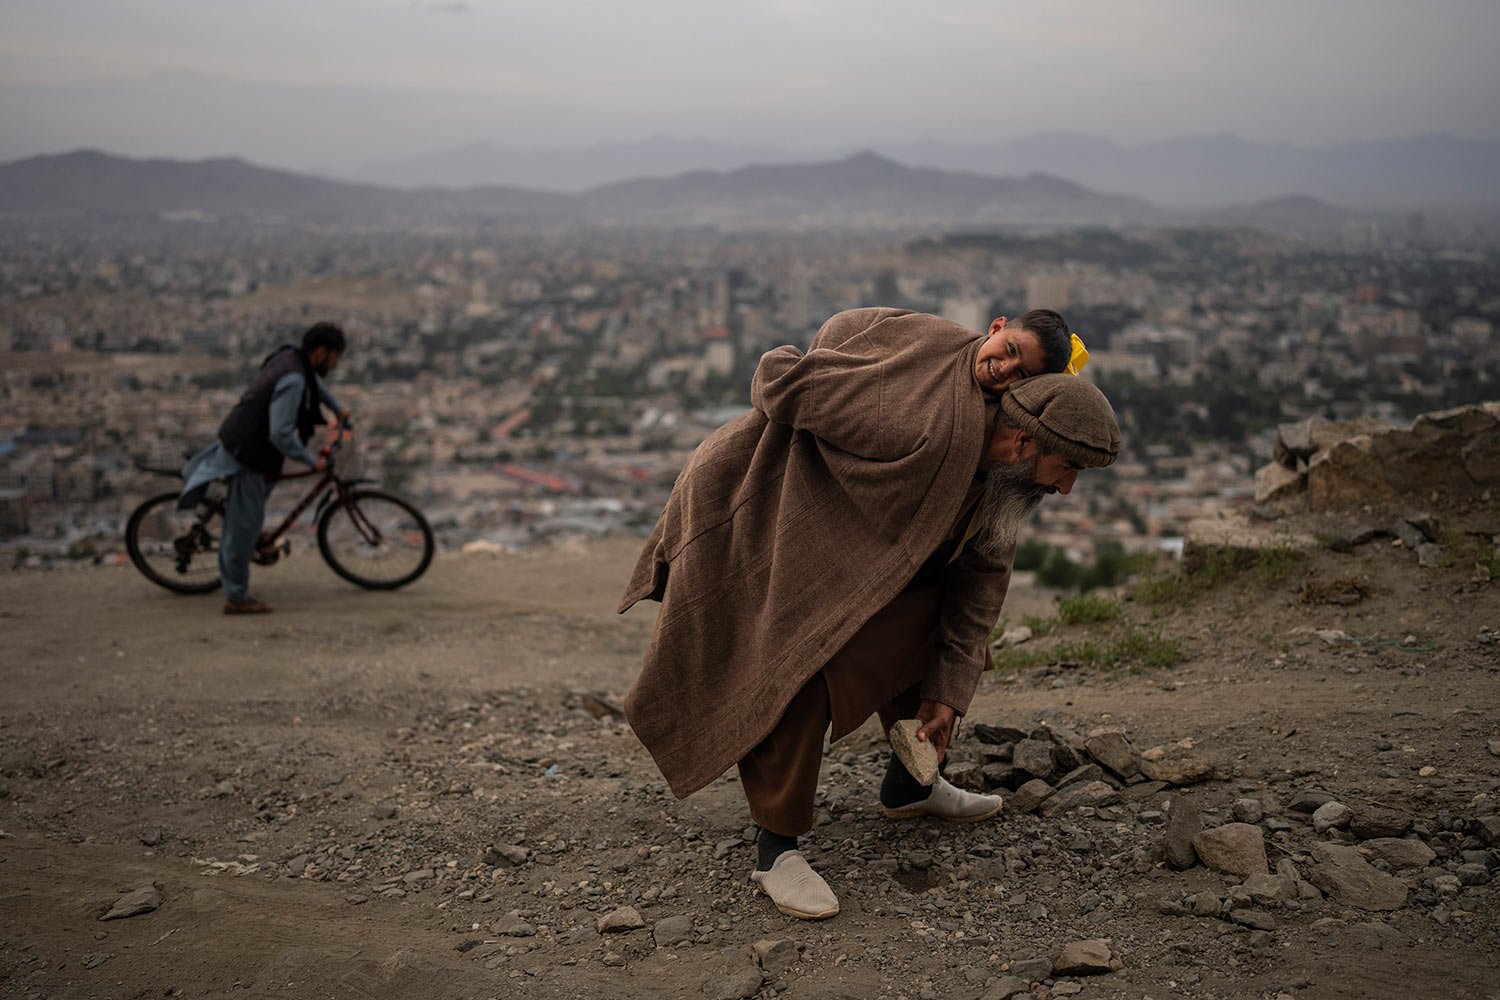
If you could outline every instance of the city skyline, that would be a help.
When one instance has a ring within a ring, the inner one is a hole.
[[[1072,5],[1065,14],[1043,5],[945,2],[914,10],[835,3],[773,3],[746,10],[708,8],[667,0],[623,8],[599,2],[536,6],[464,1],[369,5],[340,0],[236,9],[166,0],[134,4],[89,0],[62,8],[29,0],[7,0],[0,52],[0,110],[9,125],[0,139],[0,160],[90,146],[124,154],[184,157],[234,155],[293,168],[349,171],[366,163],[481,142],[523,149],[579,148],[666,134],[728,144],[832,149],[920,140],[981,145],[1048,131],[1084,132],[1130,146],[1188,135],[1232,133],[1251,141],[1316,146],[1435,133],[1500,139],[1500,72],[1484,49],[1500,31],[1500,7],[1471,1],[1445,4],[1441,18],[1408,5],[1270,3],[1251,9],[1152,3],[1124,9],[1101,3]]]

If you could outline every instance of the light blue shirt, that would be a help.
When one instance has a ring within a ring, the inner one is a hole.
[[[269,408],[269,437],[272,444],[287,457],[310,466],[316,464],[316,458],[298,438],[296,420],[298,407],[305,384],[303,374],[293,372],[285,375],[276,382]],[[250,470],[237,461],[216,438],[214,443],[193,456],[184,468],[184,494],[215,480],[227,478]],[[336,413],[343,409],[321,379],[316,377],[320,401]]]

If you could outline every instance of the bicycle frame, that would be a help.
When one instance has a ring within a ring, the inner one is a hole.
[[[320,512],[335,495],[344,504],[356,529],[366,544],[377,545],[381,540],[381,533],[363,514],[352,500],[350,486],[368,480],[359,478],[345,479],[338,476],[333,465],[333,456],[338,450],[342,440],[341,428],[321,454],[329,460],[328,467],[322,470],[309,469],[268,478],[268,484],[273,487],[283,481],[319,477],[317,482],[272,533],[262,532],[260,545],[274,547],[292,527],[306,509],[316,501]],[[224,515],[223,504],[219,503],[219,514]]]
[[[304,511],[317,500],[320,511],[327,502],[330,496],[336,493],[341,500],[348,502],[348,489],[331,468],[321,471],[321,478],[274,530],[263,535],[264,544],[274,546],[292,527]],[[313,470],[287,474],[268,480],[272,487],[285,480],[302,479],[318,474]],[[352,519],[358,527],[362,518],[356,516]]]
[[[363,514],[353,502],[349,485],[365,480],[346,480],[338,476],[333,465],[333,457],[342,442],[342,434],[336,432],[334,439],[321,453],[328,459],[328,467],[323,470],[318,481],[275,530],[265,537],[265,543],[274,546],[290,529],[299,517],[315,500],[320,513],[334,495],[344,504],[356,529],[366,544],[377,545],[381,540],[381,533]],[[319,473],[310,469],[271,478],[269,482],[272,487],[283,480],[308,478]]]

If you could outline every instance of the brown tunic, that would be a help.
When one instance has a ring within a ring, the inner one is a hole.
[[[626,701],[627,717],[677,795],[684,796],[715,779],[768,735],[802,685],[903,589],[951,530],[968,497],[988,430],[985,399],[971,371],[980,341],[971,331],[937,318],[887,308],[841,312],[823,326],[807,354],[787,346],[764,355],[752,383],[753,410],[710,435],[686,466],[627,586],[620,610],[647,596],[663,603],[644,666]],[[1010,555],[994,560],[967,546],[945,566],[935,646],[921,696],[965,710],[988,659],[987,635],[998,618],[1009,578]]]
[[[859,727],[880,707],[927,676],[934,667],[939,648],[941,613],[944,600],[944,572],[971,535],[973,510],[983,489],[983,479],[976,478],[966,496],[962,513],[950,533],[891,602],[874,614],[829,662],[838,664],[838,674],[856,671],[862,675],[859,684],[829,683],[831,722],[830,740],[836,741]]]
[[[920,686],[935,653],[942,596],[942,568],[959,542],[956,534],[944,542],[911,581],[887,606],[876,613],[796,695],[771,733],[738,762],[741,787],[755,825],[785,836],[801,836],[813,826],[816,793],[823,757],[824,736],[832,726],[833,741],[856,729],[870,715],[878,711],[884,730],[899,719],[915,717],[920,707]]]

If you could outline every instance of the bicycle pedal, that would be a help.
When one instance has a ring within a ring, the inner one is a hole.
[[[256,564],[266,566],[272,565],[279,561],[283,556],[289,556],[291,550],[290,539],[284,539],[275,545],[257,547],[252,555],[252,559]]]

